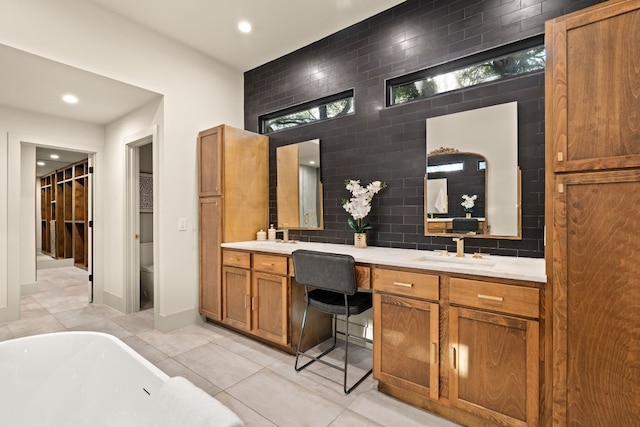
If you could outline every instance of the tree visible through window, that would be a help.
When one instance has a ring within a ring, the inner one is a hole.
[[[353,89],[339,94],[313,101],[290,108],[259,117],[261,133],[268,133],[283,129],[289,128],[323,120],[349,115],[355,113]]]
[[[388,105],[394,105],[429,97],[459,89],[508,78],[532,72],[544,70],[546,62],[546,54],[544,45],[539,45],[503,55],[498,57],[464,66],[445,72],[438,72],[439,67],[413,74],[414,78],[410,75],[397,78],[387,82],[389,96]]]

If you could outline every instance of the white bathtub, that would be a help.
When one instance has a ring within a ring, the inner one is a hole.
[[[210,425],[243,426],[242,421],[226,407],[181,377],[171,378],[117,338],[107,334],[92,332],[63,332],[28,337],[0,342],[0,424],[8,426],[58,426],[62,427],[89,426],[206,426]]]

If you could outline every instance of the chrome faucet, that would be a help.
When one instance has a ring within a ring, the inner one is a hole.
[[[457,246],[456,255],[458,257],[464,257],[464,239],[463,237],[459,237],[457,238],[453,238],[453,241],[456,242]]]

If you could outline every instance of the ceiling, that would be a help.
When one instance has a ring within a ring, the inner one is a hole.
[[[179,42],[240,71],[246,71],[285,55],[399,4],[405,0],[184,0],[179,2],[166,0],[89,0],[94,3],[149,29]],[[101,125],[106,125],[163,95],[60,63],[0,44],[0,105],[58,117]],[[49,150],[38,148],[37,158],[46,162],[46,166],[38,168],[38,176],[78,160],[79,153],[59,151],[60,158],[56,161],[49,159]],[[72,105],[61,103],[60,98],[70,89],[82,102]],[[239,20],[247,20],[253,25],[253,31],[247,35],[237,30]]]
[[[285,55],[399,4],[405,0],[184,0],[180,1],[160,0],[90,0],[141,25],[187,45],[240,71],[247,71]],[[243,34],[236,28],[241,19],[252,23],[253,31],[249,34]]]

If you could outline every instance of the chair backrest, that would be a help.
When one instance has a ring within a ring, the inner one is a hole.
[[[295,275],[295,281],[299,284],[349,295],[356,294],[357,286],[354,257],[348,255],[302,250],[297,250],[292,253]]]
[[[478,231],[478,220],[474,218],[466,219],[468,218],[454,218],[452,224],[452,231],[454,232],[458,231],[467,232],[471,231],[475,232]]]

